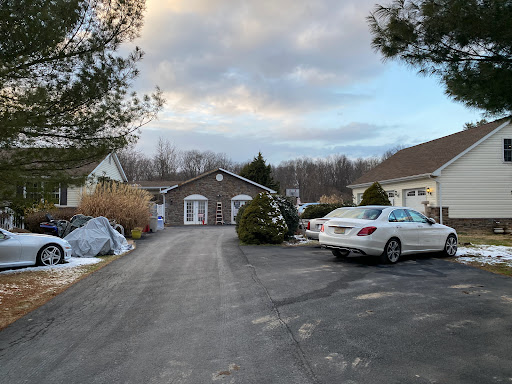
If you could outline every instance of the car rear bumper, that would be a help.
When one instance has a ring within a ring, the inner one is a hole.
[[[318,240],[319,238],[319,233],[318,231],[306,230],[306,238]]]
[[[383,253],[383,249],[382,242],[373,240],[371,235],[369,236],[358,236],[355,240],[351,237],[340,238],[340,236],[332,236],[324,233],[320,233],[319,238],[320,244],[322,248],[339,250],[344,251],[351,251],[351,252],[363,255],[378,256]]]

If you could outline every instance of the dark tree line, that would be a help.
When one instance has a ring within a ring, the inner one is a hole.
[[[153,156],[149,156],[132,148],[128,148],[118,153],[119,158],[127,177],[130,182],[151,180],[174,181],[187,180],[208,171],[218,168],[222,168],[236,172],[242,167],[236,164],[224,153],[216,153],[212,151],[186,150],[179,150],[169,141],[160,138],[156,145],[156,154]]]
[[[351,191],[347,186],[366,172],[402,148],[401,146],[393,148],[387,151],[382,158],[372,158],[351,160],[344,155],[334,155],[321,159],[314,159],[306,157],[282,162],[278,166],[267,165],[260,152],[252,161],[244,163],[237,163],[231,160],[226,154],[209,151],[187,150],[179,150],[170,142],[161,138],[157,142],[155,155],[149,156],[133,149],[126,149],[118,154],[126,174],[130,182],[151,180],[174,181],[184,181],[216,168],[222,168],[277,190],[284,195],[287,188],[299,188],[301,200],[305,202],[317,202],[322,195],[337,195],[351,201]]]
[[[282,162],[277,166],[273,168],[273,176],[279,182],[284,193],[286,188],[299,188],[300,192],[300,197],[302,202],[317,202],[322,195],[337,195],[351,201],[352,197],[351,189],[346,187],[363,174],[381,162],[381,158],[375,158],[351,160],[344,155],[332,155],[322,159],[313,159],[306,157]]]

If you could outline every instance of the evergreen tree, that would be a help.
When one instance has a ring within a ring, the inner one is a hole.
[[[252,162],[245,165],[239,173],[239,175],[250,180],[274,190],[279,191],[279,183],[273,179],[272,174],[272,169],[271,164],[267,165],[260,151],[257,157],[254,158]]]
[[[481,108],[491,114],[511,113],[512,109],[512,31],[510,21],[512,17],[512,2],[508,0],[395,0],[388,6],[377,5],[374,12],[367,18],[373,35],[372,46],[383,54],[385,59],[397,59],[419,69],[420,73],[438,75],[445,86],[446,94],[470,107]]]
[[[117,53],[122,43],[130,42],[138,35],[143,23],[145,0],[2,0],[0,4],[0,124],[2,132],[0,139],[0,192],[14,191],[7,185],[43,178],[63,182],[70,177],[69,169],[77,169],[100,159],[110,152],[137,140],[138,128],[155,117],[163,102],[159,89],[152,95],[140,97],[128,91],[139,72],[136,67],[144,53],[137,47],[125,57]]]
[[[240,240],[247,244],[279,244],[283,242],[288,231],[288,227],[279,207],[277,202],[267,192],[262,192],[255,197],[251,202],[247,203],[242,215],[238,224],[238,229],[237,233]]]
[[[387,195],[387,194],[382,187],[379,182],[375,182],[368,188],[367,188],[363,194],[361,203],[359,204],[360,206],[373,205],[383,205],[390,206],[391,204]]]

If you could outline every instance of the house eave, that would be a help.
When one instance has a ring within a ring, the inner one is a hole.
[[[398,178],[391,179],[385,180],[379,181],[381,180],[376,180],[382,185],[391,184],[400,182],[417,180],[427,178],[434,176],[436,176],[431,173],[425,173],[423,174],[415,175]],[[375,182],[373,181],[371,182],[363,183],[359,184],[349,185],[346,186],[352,189],[361,188],[365,188],[370,186]]]
[[[444,169],[460,158],[466,154],[474,148],[505,127],[510,124],[511,120],[507,120],[502,124],[489,133],[462,152],[437,169],[433,172],[432,171],[432,176],[436,177],[440,176],[443,169]]]

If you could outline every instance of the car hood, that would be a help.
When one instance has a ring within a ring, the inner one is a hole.
[[[31,236],[46,238],[57,239],[62,240],[62,239],[56,236],[44,234],[32,233],[13,233],[13,235],[18,236],[23,236],[21,237],[28,236],[33,237]]]

